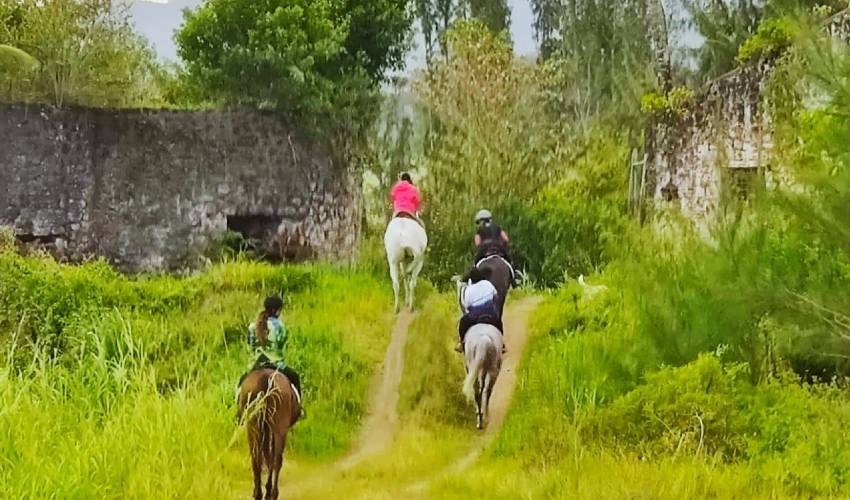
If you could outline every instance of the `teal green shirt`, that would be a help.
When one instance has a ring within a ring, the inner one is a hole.
[[[263,354],[273,362],[277,364],[282,368],[285,366],[285,354],[288,337],[286,328],[279,318],[270,317],[267,321],[268,333],[268,340],[265,346],[260,345],[255,333],[256,328],[253,322],[248,326],[248,340],[249,346],[254,352],[255,358],[261,354]]]

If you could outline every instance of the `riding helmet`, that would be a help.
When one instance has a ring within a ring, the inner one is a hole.
[[[485,209],[482,209],[477,212],[475,219],[476,224],[480,223],[480,222],[492,219],[492,215],[490,211]]]

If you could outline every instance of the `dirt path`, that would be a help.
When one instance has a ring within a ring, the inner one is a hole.
[[[505,338],[507,350],[499,377],[493,391],[493,395],[490,404],[490,419],[484,431],[467,452],[439,473],[434,477],[415,483],[406,489],[410,492],[422,492],[436,479],[441,476],[460,472],[472,465],[500,431],[503,425],[512,401],[517,381],[518,370],[528,339],[528,318],[540,302],[540,297],[528,297],[508,305],[504,324],[506,334]]]
[[[337,469],[348,470],[363,460],[388,448],[392,443],[398,418],[397,410],[399,395],[399,388],[404,368],[404,352],[409,328],[415,316],[413,313],[405,311],[399,314],[380,370],[380,374],[374,382],[367,414],[354,447],[348,455],[337,463]]]
[[[351,451],[340,460],[291,481],[286,477],[287,485],[281,492],[283,498],[304,499],[323,498],[328,487],[342,480],[352,487],[351,498],[396,498],[400,495],[411,498],[427,497],[427,489],[435,481],[446,475],[458,473],[473,464],[501,430],[510,407],[517,382],[517,373],[528,339],[528,318],[541,299],[533,297],[518,300],[507,305],[505,320],[507,354],[491,400],[490,419],[486,428],[471,441],[463,454],[428,473],[415,483],[392,484],[391,476],[384,476],[381,470],[369,471],[375,476],[362,478],[369,482],[376,481],[364,497],[362,491],[363,483],[358,484],[358,475],[348,476],[357,465],[392,449],[398,420],[399,385],[403,375],[405,346],[409,328],[416,315],[405,312],[398,316],[380,371],[376,375],[369,401],[369,409]]]
[[[318,487],[338,480],[345,472],[368,458],[385,450],[392,444],[398,419],[397,406],[399,395],[399,387],[404,368],[404,352],[409,328],[415,317],[415,313],[403,311],[397,317],[383,361],[374,378],[368,399],[368,407],[366,415],[351,450],[341,459],[325,467],[312,471],[306,476],[293,478],[289,469],[285,465],[281,481],[286,483],[286,487],[281,489],[281,498],[305,498],[310,497],[305,492],[313,491]]]

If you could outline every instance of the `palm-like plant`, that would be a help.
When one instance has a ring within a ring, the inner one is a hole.
[[[16,47],[8,45],[0,44],[0,71],[12,73],[20,71],[30,71],[38,68],[40,64],[38,60],[26,52]]]

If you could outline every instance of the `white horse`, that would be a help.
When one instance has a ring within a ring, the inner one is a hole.
[[[482,430],[488,418],[489,403],[492,391],[500,372],[502,360],[501,354],[503,345],[502,335],[496,327],[488,324],[477,324],[470,328],[465,336],[464,349],[466,376],[463,385],[463,392],[470,402],[474,399],[476,406],[477,428]]]
[[[417,278],[424,264],[424,256],[427,245],[427,235],[423,226],[413,219],[404,217],[394,217],[388,225],[384,236],[384,240],[391,278],[393,283],[395,311],[399,313],[399,294],[401,281],[405,282],[406,304],[409,309],[413,310],[413,301]]]

